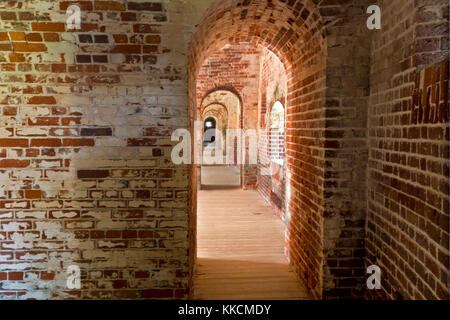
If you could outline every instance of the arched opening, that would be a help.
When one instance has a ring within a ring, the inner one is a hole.
[[[276,101],[271,110],[270,115],[270,133],[269,131],[270,139],[269,138],[270,143],[269,152],[271,161],[283,166],[284,160],[284,135],[285,127],[284,118],[285,118],[283,105],[278,101]]]
[[[234,141],[227,141],[227,133],[233,134],[233,130],[241,129],[242,111],[241,105],[242,101],[237,91],[232,88],[220,87],[207,91],[200,101],[197,120],[201,120],[204,124],[204,139],[203,160],[200,166],[199,175],[200,189],[221,189],[236,188],[242,186],[242,168],[237,162],[237,151]],[[205,127],[206,121],[211,118],[214,119],[214,129]],[[215,141],[208,141],[213,137]],[[220,160],[216,153],[220,154]],[[228,161],[229,159],[234,161]]]
[[[280,61],[284,68],[286,76],[286,89],[282,95],[285,114],[283,165],[289,178],[285,203],[289,213],[285,230],[286,240],[285,247],[287,255],[299,279],[306,284],[312,296],[320,298],[322,290],[322,262],[323,257],[322,244],[322,220],[324,207],[323,190],[323,135],[320,130],[310,130],[315,127],[319,128],[323,119],[320,111],[324,108],[325,86],[326,45],[321,17],[314,3],[309,0],[299,1],[295,4],[278,2],[254,1],[243,10],[236,0],[216,1],[209,9],[195,32],[191,48],[190,63],[190,76],[191,122],[197,119],[199,100],[202,96],[199,92],[198,81],[203,79],[198,75],[205,62],[223,48],[232,51],[229,46],[247,44],[260,52],[266,50]],[[191,190],[193,197],[190,220],[191,244],[191,275],[195,264],[197,253],[196,241],[197,225],[196,184],[198,173],[195,167],[191,170]],[[248,103],[246,94],[242,95],[244,100],[242,121],[248,121],[250,117],[245,112],[255,112],[253,127],[257,129],[260,140],[262,98],[259,85],[255,80],[258,100],[255,105]],[[245,164],[247,174],[255,173],[255,188],[261,172],[257,165],[253,166]],[[235,15],[236,10],[241,12],[241,19]]]
[[[267,116],[269,119],[267,125],[267,155],[268,163],[266,164],[269,170],[267,176],[260,176],[261,181],[259,191],[267,200],[272,206],[279,217],[288,223],[289,219],[288,215],[289,209],[286,196],[286,192],[289,187],[288,175],[288,171],[285,165],[285,109],[281,102],[277,100],[268,111]]]
[[[204,147],[213,146],[215,145],[216,139],[217,122],[215,118],[210,116],[204,120],[204,134],[203,132],[204,140],[203,138],[204,143]]]
[[[238,129],[242,128],[242,99],[237,90],[232,87],[217,87],[208,91],[204,94],[204,90],[200,87],[198,91],[200,95],[204,95],[200,102],[198,109],[198,116],[197,120],[201,120],[210,115],[217,118],[219,122],[218,125],[218,130],[222,133],[222,137],[224,161],[225,164],[228,153],[233,153],[237,150],[233,150],[234,145],[227,146],[227,131],[234,129]],[[206,83],[207,88],[212,84]],[[237,159],[234,159],[233,163],[237,163]]]

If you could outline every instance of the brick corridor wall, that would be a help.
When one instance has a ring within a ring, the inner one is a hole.
[[[448,61],[449,3],[445,0],[423,1],[393,1],[379,1],[383,13],[382,30],[375,33],[372,46],[371,97],[369,113],[369,141],[370,145],[368,183],[367,265],[377,264],[381,267],[382,290],[367,290],[367,297],[373,299],[448,299],[449,241],[449,140]]]
[[[250,129],[257,130],[257,117],[258,95],[257,95],[259,75],[259,63],[261,50],[256,44],[245,42],[227,44],[225,47],[212,53],[204,62],[199,72],[197,79],[197,101],[200,104],[207,95],[213,90],[218,88],[229,89],[240,97],[242,105],[242,111],[240,115],[240,127],[245,130]],[[244,164],[243,167],[243,187],[247,189],[255,188],[257,175],[255,165]],[[198,105],[198,108],[202,107]]]
[[[182,298],[187,296],[189,272],[188,209],[188,166],[174,166],[170,159],[172,130],[181,127],[188,128],[187,61],[189,37],[207,4],[201,1],[180,2],[176,1],[88,1],[21,0],[0,2],[0,297],[16,299],[109,298]],[[82,11],[82,30],[67,31],[65,11],[70,3],[79,3]],[[82,290],[68,290],[66,286],[68,265],[79,265],[82,273]]]
[[[258,120],[259,135],[258,148],[258,173],[257,190],[272,207],[283,220],[285,219],[284,213],[286,204],[284,190],[286,186],[285,178],[286,174],[284,168],[275,163],[271,163],[269,147],[270,143],[270,114],[275,101],[280,101],[286,109],[287,80],[286,71],[284,65],[274,53],[264,48],[261,53],[260,66]],[[278,191],[272,196],[273,184],[279,184]],[[273,166],[277,172],[276,177],[280,178],[274,179],[271,173]],[[281,137],[283,147],[285,144],[285,139],[283,134]],[[286,244],[288,247],[288,240]]]
[[[362,298],[366,284],[364,262],[365,250],[366,188],[367,150],[367,116],[369,93],[370,49],[371,32],[365,24],[369,15],[365,12],[372,1],[358,0],[356,1],[344,1],[339,5],[331,5],[320,9],[324,20],[328,25],[328,56],[326,72],[326,81],[327,91],[325,105],[322,115],[324,119],[325,135],[324,189],[325,207],[323,227],[324,255],[324,273],[323,295],[326,300],[342,297]]]

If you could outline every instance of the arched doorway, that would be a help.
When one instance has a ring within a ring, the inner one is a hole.
[[[285,165],[286,161],[285,156],[286,141],[285,140],[285,132],[286,128],[285,121],[285,109],[283,105],[280,101],[276,101],[271,108],[269,115],[270,119],[268,125],[268,158],[270,161],[270,175],[269,179],[270,185],[270,193],[269,200],[279,216],[288,223],[289,221],[289,209],[286,194],[289,194],[289,186],[287,177],[288,171]]]
[[[287,233],[287,253],[299,278],[306,282],[312,294],[320,298],[322,290],[322,223],[324,203],[322,179],[323,169],[323,142],[318,137],[318,131],[308,130],[304,123],[308,125],[321,122],[321,115],[311,111],[322,108],[325,92],[326,41],[322,32],[323,25],[320,14],[313,2],[309,0],[299,1],[295,6],[279,2],[253,1],[245,11],[242,19],[237,19],[233,14],[238,1],[217,1],[209,8],[193,37],[190,60],[190,78],[191,120],[196,119],[197,105],[196,83],[198,71],[205,59],[213,52],[221,48],[228,43],[238,43],[245,41],[262,46],[273,52],[283,63],[287,73],[286,114],[286,166],[290,176],[290,194],[287,200],[290,213],[290,219]],[[191,268],[195,263],[196,205],[195,199],[191,207]],[[198,172],[193,168],[191,175],[191,191],[195,194],[194,188]]]
[[[227,133],[233,134],[233,130],[240,129],[242,124],[242,109],[241,105],[242,101],[237,92],[232,88],[223,88],[219,87],[208,91],[201,100],[197,120],[203,121],[204,133],[204,138],[203,161],[200,167],[199,174],[200,188],[204,190],[207,189],[220,189],[239,188],[242,184],[242,168],[237,162],[237,153],[236,147],[232,141],[228,141]],[[215,127],[207,127],[209,121]],[[218,153],[223,156],[220,160],[216,153]],[[209,140],[214,136],[214,142]]]
[[[204,147],[213,146],[215,146],[214,145],[216,141],[217,120],[213,117],[209,116],[204,121],[204,130],[203,135]]]

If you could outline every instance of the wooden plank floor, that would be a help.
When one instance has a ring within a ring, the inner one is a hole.
[[[269,205],[254,191],[236,190],[205,190],[199,191],[198,200],[198,248],[196,270],[194,278],[194,299],[208,299],[212,300],[225,299],[255,299],[259,300],[272,299],[288,300],[293,299],[310,299],[303,285],[297,280],[284,255],[284,224],[273,212]]]

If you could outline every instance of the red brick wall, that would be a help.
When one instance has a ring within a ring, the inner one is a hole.
[[[380,265],[382,273],[382,290],[367,290],[368,298],[421,299],[448,299],[449,241],[449,207],[448,160],[449,156],[448,79],[448,21],[449,1],[394,1],[380,2],[383,15],[382,30],[375,34],[372,47],[371,98],[369,113],[369,140],[370,144],[368,182],[367,263]]]

